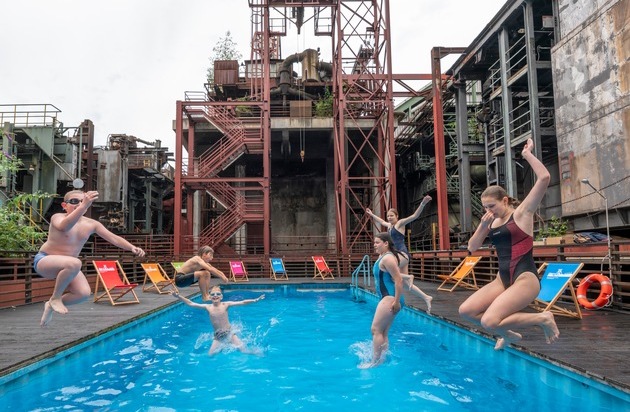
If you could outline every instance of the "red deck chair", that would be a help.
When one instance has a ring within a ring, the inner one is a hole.
[[[327,264],[323,256],[312,256],[315,266],[315,273],[314,278],[321,277],[321,279],[325,279],[329,277],[332,279],[334,279],[333,273]]]
[[[235,282],[245,282],[249,281],[247,272],[244,265],[242,261],[230,261],[230,275],[229,279]]]
[[[134,290],[138,285],[137,283],[130,283],[121,266],[116,259],[111,261],[92,261],[96,270],[97,278],[94,296],[94,303],[106,297],[107,297],[112,305],[136,303],[140,303],[137,295]],[[131,292],[133,299],[118,301],[124,296]],[[99,287],[101,282],[104,290],[99,296]]]

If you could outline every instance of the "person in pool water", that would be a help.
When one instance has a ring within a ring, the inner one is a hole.
[[[375,277],[375,286],[377,294],[381,297],[374,314],[371,329],[373,340],[373,349],[372,360],[368,367],[377,366],[383,362],[389,346],[388,332],[395,318],[404,303],[404,298],[402,294],[402,280],[399,267],[399,254],[389,233],[385,232],[376,235],[374,239],[374,251],[380,255],[373,267],[373,273]]]
[[[432,297],[424,292],[413,283],[414,276],[408,274],[408,268],[411,258],[411,256],[405,244],[405,229],[407,225],[418,219],[424,208],[432,199],[429,195],[424,197],[419,206],[413,214],[407,217],[399,219],[398,212],[396,209],[389,209],[387,213],[387,221],[377,216],[368,207],[365,212],[384,228],[389,232],[396,248],[399,252],[399,264],[401,275],[405,284],[412,293],[424,300],[427,307],[427,313],[431,313],[432,301]]]
[[[244,345],[237,335],[233,333],[228,316],[228,308],[235,306],[241,306],[257,302],[265,298],[264,293],[255,299],[247,299],[239,301],[232,301],[222,302],[223,295],[220,286],[214,286],[210,291],[210,298],[213,303],[205,304],[197,304],[182,296],[176,291],[171,292],[172,295],[189,306],[198,309],[202,309],[207,311],[214,330],[214,339],[208,354],[213,355],[220,351],[226,343],[230,343],[242,352],[247,352]]]
[[[465,319],[481,326],[491,333],[499,336],[494,349],[498,350],[522,339],[522,335],[512,330],[518,327],[537,326],[541,327],[545,335],[547,343],[551,343],[558,339],[559,332],[552,313],[548,311],[537,313],[521,313],[537,296],[540,290],[540,282],[537,275],[537,270],[533,257],[533,227],[534,215],[547,189],[550,179],[550,174],[543,164],[532,152],[534,146],[532,139],[528,139],[522,151],[523,159],[528,162],[537,178],[529,193],[521,204],[508,196],[506,190],[499,186],[490,186],[481,194],[481,202],[486,211],[468,244],[468,251],[475,252],[482,244],[488,235],[496,249],[499,265],[499,273],[495,279],[471,295],[459,306],[459,313]]]
[[[227,284],[229,280],[225,274],[213,266],[209,262],[213,260],[214,250],[209,246],[202,246],[199,250],[197,255],[192,257],[182,264],[175,276],[175,284],[179,287],[186,287],[198,282],[200,291],[202,295],[202,300],[206,301],[210,300],[209,294],[211,274],[221,277]]]
[[[139,257],[143,257],[145,253],[141,248],[133,245],[123,238],[109,231],[103,224],[98,221],[84,216],[92,203],[98,199],[98,191],[92,191],[85,192],[78,190],[73,190],[65,194],[64,201],[60,204],[66,213],[57,213],[52,216],[47,240],[42,246],[34,258],[33,265],[34,271],[43,278],[55,279],[55,285],[52,296],[45,304],[44,311],[40,321],[42,327],[47,326],[52,319],[53,311],[65,315],[68,311],[66,305],[73,305],[85,301],[91,294],[91,288],[85,276],[81,270],[82,262],[78,257],[84,245],[92,234],[96,234],[110,243]]]

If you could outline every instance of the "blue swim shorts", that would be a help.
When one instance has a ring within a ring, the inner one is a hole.
[[[48,254],[44,252],[39,251],[35,256],[33,262],[33,268],[36,273],[37,271],[37,267],[38,263],[43,257],[48,256]]]

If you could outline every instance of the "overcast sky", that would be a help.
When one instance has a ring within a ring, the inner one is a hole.
[[[67,127],[78,126],[83,119],[91,119],[95,125],[95,145],[106,145],[107,135],[116,133],[132,135],[147,141],[161,140],[163,145],[174,151],[174,133],[171,128],[177,100],[182,100],[186,91],[202,91],[212,49],[229,29],[243,56],[248,57],[251,37],[250,9],[246,0],[14,0],[5,2],[2,7],[2,40],[0,44],[0,104],[49,103],[61,110],[59,120]],[[430,49],[435,46],[467,47],[507,0],[390,0],[392,35],[393,73],[430,73]],[[307,22],[300,36],[293,32],[282,40],[283,57],[307,48],[326,48],[330,43],[330,37],[312,37],[313,25]],[[444,59],[442,65],[443,70],[448,69],[454,60]],[[322,60],[331,62],[331,56],[321,55]]]

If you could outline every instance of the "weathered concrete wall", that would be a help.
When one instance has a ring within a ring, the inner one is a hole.
[[[334,210],[329,211],[327,206],[326,181],[325,176],[301,176],[291,177],[275,178],[272,183],[271,208],[271,229],[275,252],[287,250],[293,251],[298,250],[312,250],[316,239],[320,239],[322,244],[320,250],[325,248],[328,234],[328,214],[334,214]]]
[[[630,193],[630,179],[622,179],[628,175],[630,165],[630,0],[593,1],[589,0],[560,1],[560,21],[563,37],[552,51],[554,90],[563,211],[565,215],[578,214],[602,209],[602,200],[597,194],[588,196],[593,190],[580,182],[581,178],[588,178],[595,187],[600,188],[613,206],[626,200]],[[577,202],[570,201],[583,196],[587,197]]]
[[[615,0],[558,0],[558,6],[560,14],[559,24],[560,32],[563,37],[598,14],[596,14],[605,4],[617,2]]]

